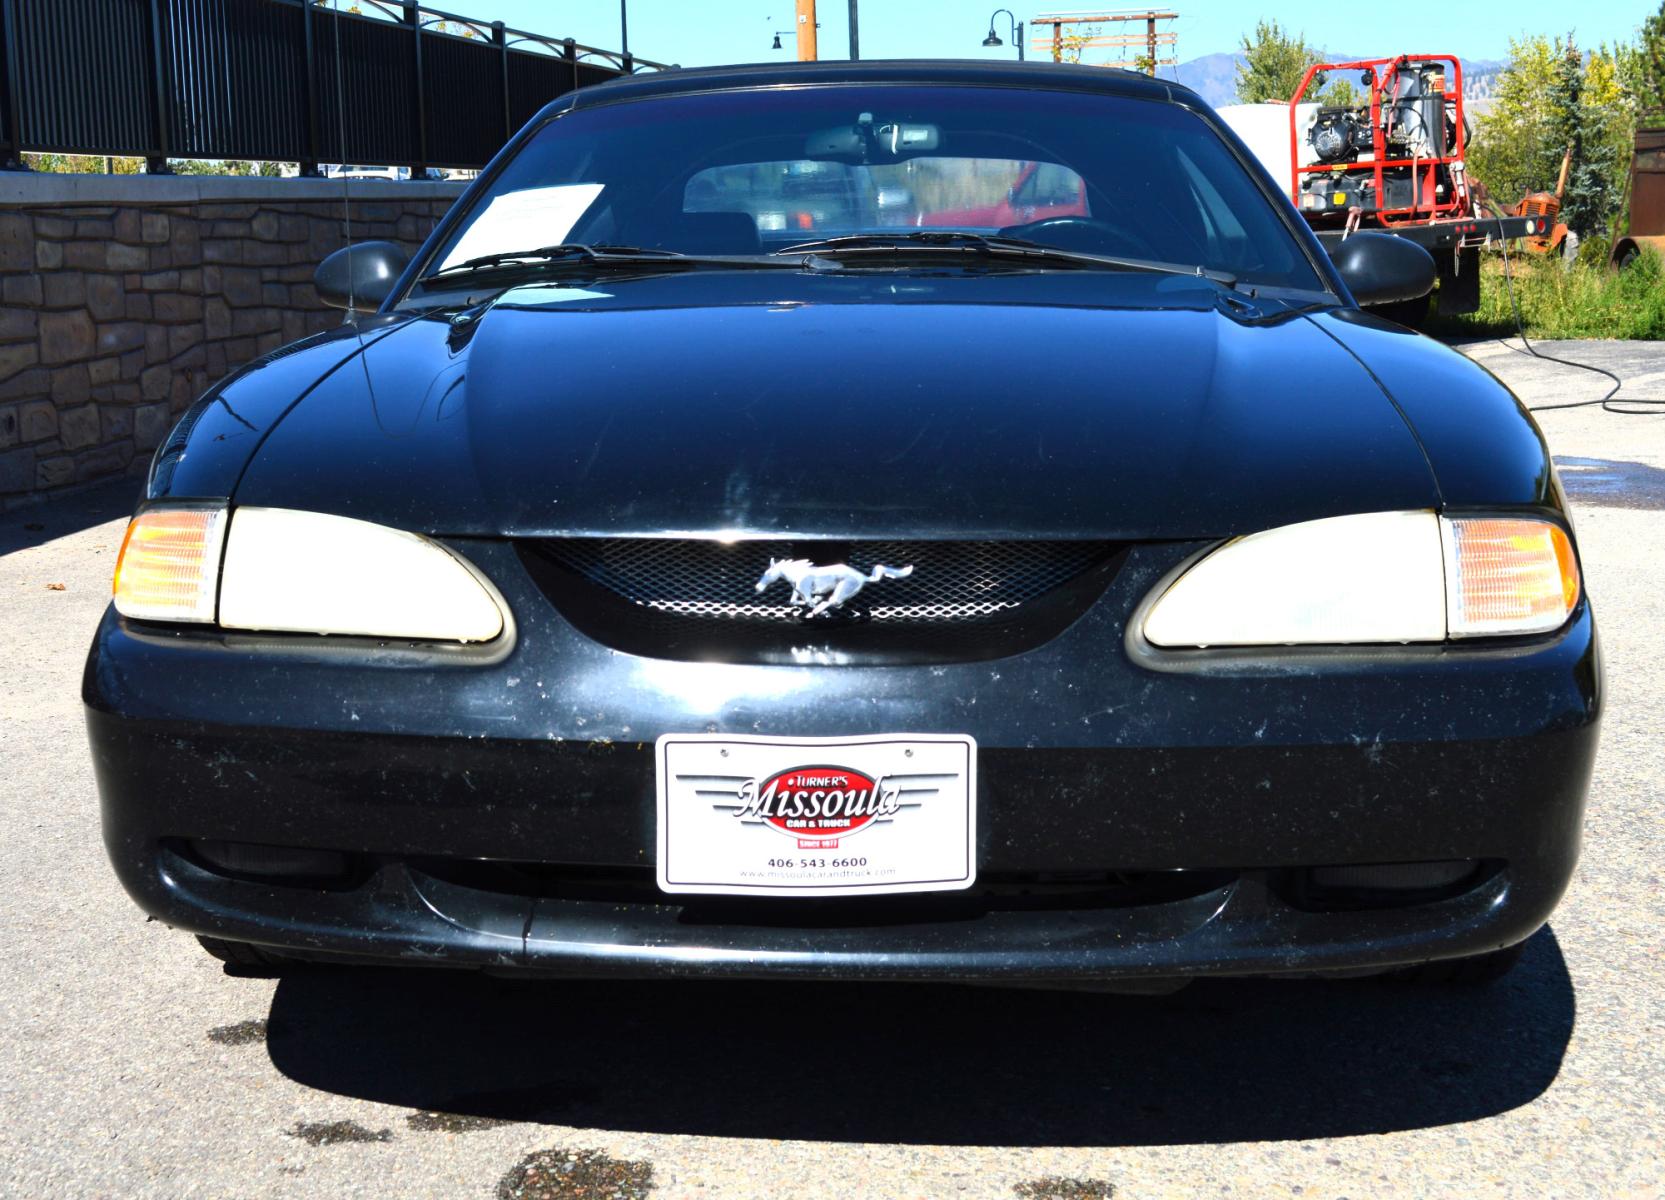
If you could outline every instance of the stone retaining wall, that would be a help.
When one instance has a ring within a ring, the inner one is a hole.
[[[317,262],[346,243],[341,185],[333,181],[204,177],[16,175],[0,175],[0,509],[102,477],[141,469],[178,414],[213,381],[260,354],[340,322],[342,313],[319,305],[310,279]],[[353,181],[351,236],[392,240],[414,250],[463,186],[434,182]]]

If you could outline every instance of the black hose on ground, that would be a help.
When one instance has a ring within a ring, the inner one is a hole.
[[[1599,406],[1605,411],[1621,415],[1662,415],[1660,406],[1665,405],[1665,400],[1633,399],[1623,403],[1643,407],[1624,407],[1614,404],[1614,397],[1622,390],[1623,380],[1615,373],[1607,369],[1558,357],[1541,352],[1527,337],[1513,284],[1512,261],[1508,247],[1508,239],[1503,236],[1501,216],[1497,216],[1499,241],[1503,255],[1506,287],[1517,332],[1526,352],[1541,360],[1602,375],[1613,381],[1613,386],[1600,398],[1584,401],[1526,406],[1531,411],[1549,411]]]

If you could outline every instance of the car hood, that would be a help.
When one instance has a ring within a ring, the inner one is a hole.
[[[236,491],[236,502],[328,511],[436,534],[532,536],[703,534],[876,538],[985,536],[1132,539],[1215,537],[1346,512],[1435,507],[1438,493],[1423,451],[1393,404],[1355,357],[1309,318],[1223,299],[1215,285],[1193,279],[1093,274],[941,280],[903,286],[888,276],[824,283],[771,274],[726,281],[699,274],[578,287],[522,287],[461,318],[424,317],[381,337],[298,402],[260,446]]]

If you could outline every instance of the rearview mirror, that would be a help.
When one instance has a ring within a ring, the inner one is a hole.
[[[1376,305],[1416,299],[1432,291],[1438,276],[1434,262],[1427,250],[1405,238],[1382,233],[1361,233],[1352,235],[1330,249],[1331,260],[1359,305]]]
[[[939,126],[917,123],[885,123],[874,130],[877,146],[881,154],[896,158],[904,157],[914,152],[933,151],[939,148],[941,141]]]
[[[408,254],[396,244],[384,241],[372,241],[353,244],[331,254],[320,263],[314,274],[314,285],[320,300],[326,305],[363,312],[374,312],[386,298],[409,262]]]

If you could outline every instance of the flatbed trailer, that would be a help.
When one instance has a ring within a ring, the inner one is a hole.
[[[1440,311],[1447,313],[1474,312],[1479,306],[1479,254],[1489,245],[1548,233],[1544,218],[1531,215],[1493,216],[1484,210],[1466,173],[1468,125],[1464,108],[1461,61],[1452,55],[1404,55],[1388,58],[1311,65],[1288,103],[1228,106],[1219,110],[1288,193],[1321,241],[1331,248],[1356,232],[1388,233],[1421,244],[1435,260]],[[1330,76],[1346,78],[1354,72],[1366,100],[1334,106],[1307,100],[1308,93]],[[1426,315],[1431,297],[1391,305],[1393,318],[1414,325]]]
[[[1488,216],[1480,218],[1449,218],[1416,225],[1401,225],[1388,228],[1368,227],[1374,232],[1386,232],[1415,242],[1431,252],[1441,251],[1479,250],[1503,240],[1514,240],[1539,234],[1545,223],[1539,218],[1515,216]],[[1345,229],[1316,229],[1315,234],[1326,247],[1339,244],[1349,235]]]

